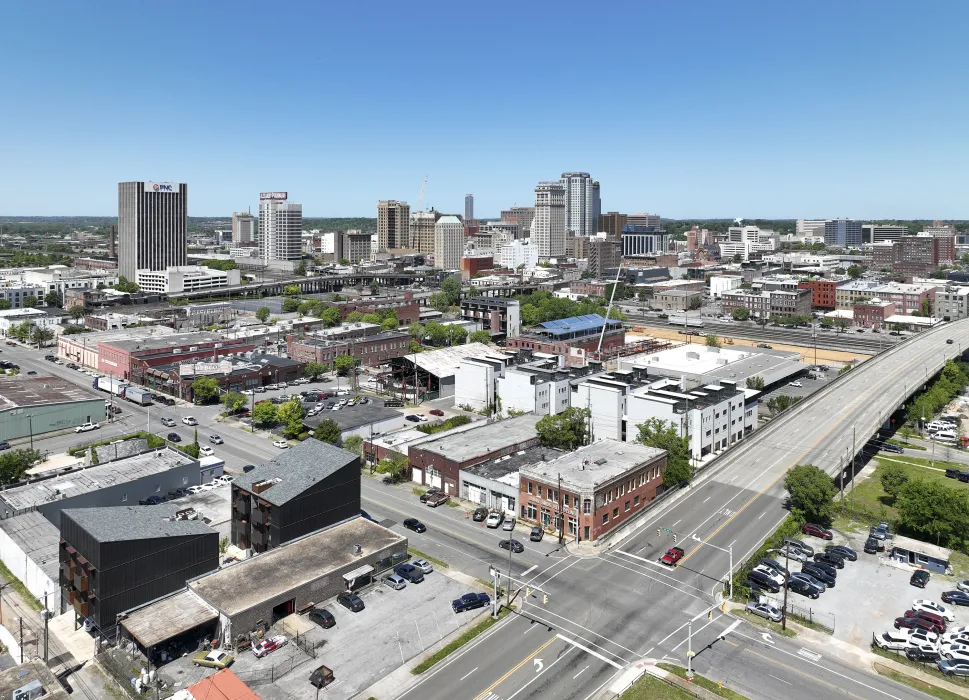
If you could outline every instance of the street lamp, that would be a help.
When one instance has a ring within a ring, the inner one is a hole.
[[[28,414],[27,417],[29,422],[30,442],[30,448],[33,452],[33,441],[32,418],[32,414]]]

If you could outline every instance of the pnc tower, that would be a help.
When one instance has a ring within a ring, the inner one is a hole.
[[[187,264],[187,187],[185,183],[139,181],[119,183],[118,232],[118,272],[130,281],[136,281],[138,269],[164,270],[171,266],[183,266]]]

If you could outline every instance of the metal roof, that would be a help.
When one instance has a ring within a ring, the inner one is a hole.
[[[0,410],[22,407],[37,406],[96,400],[103,400],[103,396],[95,392],[92,388],[82,387],[59,377],[45,376],[18,376],[0,378]]]
[[[153,506],[120,506],[66,509],[62,512],[62,516],[68,517],[99,542],[113,542],[195,535],[217,535],[217,531],[210,527],[200,520],[176,520],[174,516],[179,507],[169,504],[162,504]]]
[[[203,601],[191,590],[184,589],[176,593],[130,613],[121,623],[124,628],[139,644],[148,649],[181,634],[218,618],[218,611]]]
[[[356,460],[358,455],[313,438],[309,438],[293,448],[287,449],[274,458],[258,466],[253,470],[235,478],[233,485],[250,492],[255,483],[279,479],[278,482],[258,494],[260,498],[274,505],[281,505],[298,496],[315,484]]]
[[[605,318],[598,314],[590,314],[581,316],[552,321],[547,321],[540,324],[545,330],[554,335],[561,335],[599,328],[602,328],[606,322]],[[621,325],[621,321],[614,319],[609,319],[609,325]]]

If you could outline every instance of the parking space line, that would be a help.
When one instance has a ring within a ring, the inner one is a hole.
[[[595,657],[609,664],[618,669],[622,669],[624,667],[601,654],[573,640],[566,637],[561,634],[557,634],[557,638],[558,638]]]
[[[523,576],[527,575],[539,566],[536,564],[524,571],[519,575]]]
[[[586,666],[574,676],[573,675],[573,680],[577,679],[583,673],[590,667]]]

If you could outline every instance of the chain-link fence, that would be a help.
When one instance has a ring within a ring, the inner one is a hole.
[[[835,630],[835,614],[818,610],[810,606],[803,606],[792,602],[789,597],[786,612],[788,619],[812,627],[820,628],[828,633],[833,634]]]

